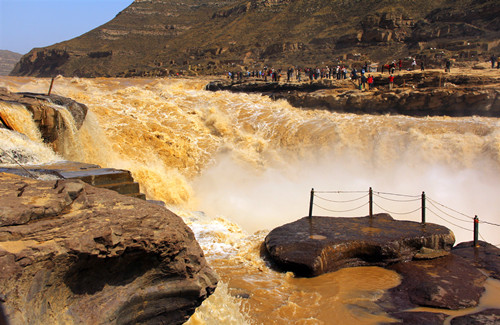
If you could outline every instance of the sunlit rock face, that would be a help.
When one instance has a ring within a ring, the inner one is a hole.
[[[0,174],[0,285],[4,311],[11,324],[60,324],[75,323],[98,324],[151,324],[158,323],[181,324],[189,318],[197,306],[214,291],[217,281],[216,275],[206,263],[203,253],[190,230],[179,217],[166,209],[139,199],[127,197],[112,191],[96,188],[76,180],[39,181],[8,174]]]
[[[182,74],[198,75],[219,73],[234,69],[239,71],[258,67],[321,66],[348,62],[360,65],[368,61],[387,63],[410,56],[425,61],[427,66],[442,66],[445,59],[452,58],[463,61],[488,60],[493,49],[498,48],[499,31],[498,24],[499,7],[494,0],[480,1],[401,1],[391,2],[347,0],[343,1],[265,0],[240,1],[236,0],[215,1],[211,0],[136,0],[109,22],[76,38],[47,47],[34,49],[24,56],[13,69],[11,75],[50,76],[58,75],[86,77],[109,76],[158,76]]]
[[[272,230],[266,238],[265,243],[266,248],[272,260],[282,267],[297,274],[307,276],[316,276],[327,272],[331,272],[345,267],[374,265],[382,266],[401,261],[411,260],[422,248],[449,251],[455,242],[455,238],[452,232],[445,227],[433,224],[422,224],[415,222],[394,220],[389,214],[378,214],[371,217],[350,218],[326,217],[306,217]]]

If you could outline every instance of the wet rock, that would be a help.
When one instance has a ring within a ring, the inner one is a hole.
[[[500,323],[500,309],[488,309],[477,313],[456,317],[450,320],[450,325],[467,325],[471,324],[480,325],[494,325]]]
[[[442,313],[422,312],[396,312],[389,315],[398,320],[397,322],[383,323],[386,324],[397,324],[397,323],[410,325],[409,324],[421,325],[419,324],[432,325],[442,325],[448,316],[448,315]]]
[[[459,256],[464,258],[470,263],[476,267],[484,270],[492,277],[496,279],[500,280],[500,249],[488,243],[479,240],[479,247],[473,247],[473,242],[467,242],[461,243],[452,248],[452,253]]]
[[[396,75],[393,90],[388,91],[388,75],[376,76],[374,81],[375,89],[371,91],[362,91],[357,89],[355,81],[349,80],[335,80],[325,79],[309,83],[298,83],[244,82],[232,83],[228,81],[214,81],[205,88],[212,91],[225,90],[236,92],[260,92],[269,96],[274,99],[285,99],[293,106],[303,108],[323,109],[336,112],[367,114],[402,114],[412,116],[469,116],[474,115],[500,117],[500,91],[493,87],[484,87],[485,83],[493,85],[500,83],[498,78],[488,78],[476,76],[443,74],[435,71]]]
[[[60,110],[60,106],[66,108],[71,115],[77,128],[81,127],[85,119],[88,109],[86,105],[77,102],[72,99],[53,94],[49,95],[30,93],[12,93],[4,91],[0,93],[0,100],[9,103],[18,103],[24,106],[32,115],[34,120],[38,127],[45,142],[50,143],[54,143],[60,136],[64,130],[71,127],[65,120]],[[8,128],[15,130],[15,125],[10,125],[8,116],[0,116],[0,118]]]
[[[265,246],[271,260],[284,269],[303,276],[315,276],[328,272],[332,272],[345,267],[374,265],[383,266],[393,263],[411,260],[423,247],[432,249],[449,251],[453,245],[455,240],[453,233],[445,227],[433,224],[422,225],[415,222],[394,220],[389,214],[377,214],[372,217],[348,218],[324,217],[306,217],[274,229],[266,236]]]
[[[76,180],[39,181],[14,175],[0,173],[0,292],[3,296],[3,308],[10,324],[154,324],[158,323],[179,324],[184,323],[202,301],[214,291],[217,282],[216,275],[207,265],[202,252],[191,231],[179,217],[162,207],[134,198],[123,196],[113,191],[97,188]]]
[[[392,307],[384,306],[394,312],[419,306],[424,307],[430,307],[446,309],[459,309],[477,306],[481,295],[484,291],[484,283],[487,277],[463,258],[453,255],[449,255],[438,259],[413,261],[397,263],[388,267],[388,268],[397,272],[402,276],[402,283],[397,287],[389,290],[389,294]]]

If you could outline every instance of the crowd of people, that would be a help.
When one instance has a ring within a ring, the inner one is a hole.
[[[354,66],[349,67],[345,65],[327,66],[323,68],[313,68],[289,67],[286,71],[286,82],[294,81],[299,82],[308,81],[312,82],[319,79],[329,79],[344,80],[348,79],[354,82],[357,87],[362,90],[366,89],[371,90],[374,86],[374,77],[369,73],[379,71],[379,68],[371,65],[366,61],[365,64],[359,67],[359,70]],[[228,72],[228,77],[234,82],[241,81],[245,78],[255,78],[262,79],[266,82],[280,82],[285,75],[285,71],[268,67],[262,69],[243,72]],[[407,63],[403,63],[403,60],[394,60],[390,63],[381,65],[380,71],[383,75],[386,70],[389,75],[388,80],[389,90],[393,90],[394,80],[394,75],[397,70],[416,70],[419,64],[421,72],[425,70],[425,66],[423,60],[417,65],[417,60],[414,58]],[[495,67],[500,68],[500,62],[496,56],[492,55],[491,60],[492,69]],[[445,72],[451,72],[451,60],[447,59],[445,62]]]
[[[286,71],[286,82],[294,81],[299,82],[308,81],[312,82],[316,80],[326,79],[347,80],[352,80],[359,89],[372,89],[374,85],[374,77],[369,73],[377,70],[366,62],[366,63],[358,69],[353,66],[349,68],[345,65],[339,65],[331,67],[317,68],[311,68],[289,67]],[[228,72],[228,77],[234,82],[239,82],[246,78],[256,78],[264,80],[266,82],[281,82],[285,75],[285,72],[281,69],[277,69],[265,67],[262,69],[243,72]],[[393,83],[394,79],[393,75],[395,71],[396,64],[394,63],[382,66],[382,72],[384,72],[384,68],[388,71]],[[399,68],[400,72],[402,69],[402,63],[400,59]]]

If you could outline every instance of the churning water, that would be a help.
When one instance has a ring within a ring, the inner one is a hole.
[[[9,124],[27,136],[0,129],[0,149],[23,156],[25,163],[40,163],[66,159],[98,164],[104,167],[124,168],[131,171],[148,198],[165,201],[193,229],[210,263],[219,274],[222,281],[215,294],[204,303],[190,320],[191,324],[284,324],[376,323],[390,320],[374,303],[386,289],[396,286],[400,280],[396,273],[375,267],[345,269],[312,279],[302,279],[270,270],[260,257],[261,244],[269,229],[304,216],[308,213],[310,190],[339,191],[367,191],[371,186],[375,191],[397,193],[418,197],[423,190],[435,204],[427,217],[427,222],[439,223],[453,230],[458,242],[472,240],[472,217],[498,224],[500,220],[498,200],[500,193],[500,120],[496,118],[470,117],[464,118],[437,117],[417,118],[404,116],[339,114],[320,110],[303,110],[292,107],[285,101],[272,101],[267,96],[203,91],[206,80],[164,79],[85,79],[57,77],[53,92],[86,104],[90,110],[81,130],[68,127],[56,154],[42,143],[33,123],[19,105],[0,105],[0,115],[12,116]],[[389,200],[381,194],[375,212],[391,211],[396,219],[420,220],[420,212],[405,213],[419,207],[419,200]],[[12,91],[47,92],[49,79],[1,77],[0,86]],[[358,203],[337,206],[326,200],[314,208],[314,215],[365,216],[369,212],[367,206],[357,209]],[[499,244],[496,226],[480,224],[481,237],[492,244]],[[332,200],[349,201],[359,195],[340,194]],[[71,124],[71,116],[65,116],[66,122]],[[485,298],[483,306],[492,304]]]

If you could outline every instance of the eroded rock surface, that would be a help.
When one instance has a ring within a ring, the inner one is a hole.
[[[483,324],[492,325],[500,323],[500,309],[489,309],[476,313],[458,317],[453,318],[450,323],[452,325],[462,325],[479,324]]]
[[[268,95],[274,99],[286,99],[292,106],[310,109],[324,109],[329,111],[362,114],[400,114],[412,116],[469,116],[474,115],[500,117],[500,92],[497,87],[500,83],[500,79],[496,76],[492,77],[479,76],[466,74],[446,74],[436,71],[424,71],[426,72],[397,73],[394,80],[394,89],[388,90],[388,74],[374,74],[374,89],[370,91],[364,91],[357,89],[358,81],[325,79],[303,83],[243,82],[233,83],[227,80],[212,81],[205,88],[212,91],[225,90],[236,92],[258,92]]]
[[[460,256],[464,258],[470,263],[476,267],[487,271],[491,277],[500,280],[500,249],[488,243],[479,240],[479,247],[473,247],[473,242],[467,242],[461,243],[452,248],[453,254]]]
[[[88,109],[86,105],[77,102],[69,98],[53,94],[49,95],[30,93],[12,93],[4,88],[0,90],[0,101],[8,103],[15,103],[23,105],[32,115],[34,120],[38,127],[45,142],[52,143],[58,139],[65,129],[70,128],[59,108],[64,107],[71,115],[74,121],[75,126],[79,129],[82,125],[85,119]],[[16,130],[16,126],[9,123],[9,116],[0,115],[0,119],[6,127]]]
[[[348,218],[326,217],[306,217],[274,229],[269,233],[265,240],[265,246],[272,260],[280,267],[304,276],[315,276],[345,267],[368,265],[383,266],[401,261],[410,261],[422,248],[449,251],[453,245],[455,240],[453,233],[445,227],[428,223],[424,225],[415,222],[394,220],[389,214],[377,214],[372,217]]]
[[[11,324],[180,324],[186,321],[198,305],[214,291],[217,282],[215,274],[207,265],[202,252],[191,231],[178,216],[159,206],[134,198],[126,197],[112,191],[96,188],[77,180],[41,181],[0,173],[0,297],[3,302],[3,308]]]
[[[484,291],[484,283],[487,277],[463,258],[454,255],[451,255],[437,259],[406,262],[399,263],[389,266],[389,269],[396,271],[402,276],[402,283],[397,287],[389,290],[395,307],[394,311],[398,311],[419,306],[447,309],[459,309],[473,307],[479,303],[479,299]]]

